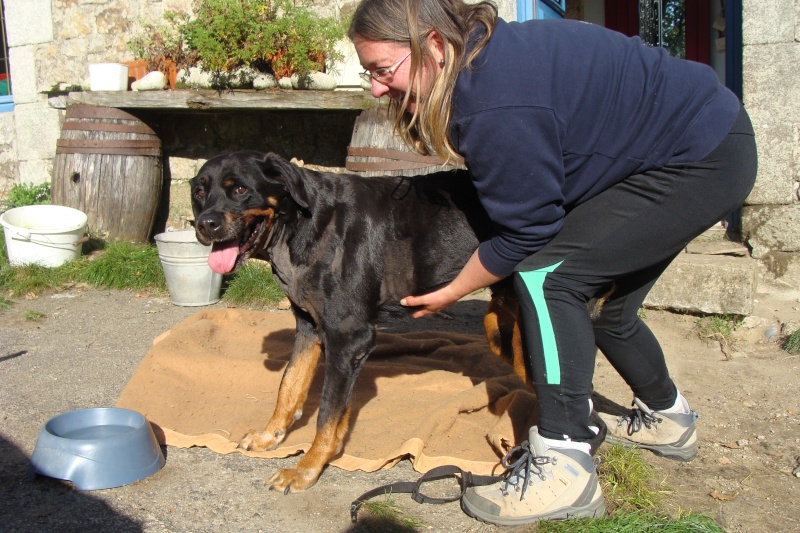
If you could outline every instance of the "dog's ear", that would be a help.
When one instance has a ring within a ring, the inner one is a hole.
[[[268,152],[260,162],[261,168],[265,175],[270,176],[280,175],[286,187],[287,191],[292,198],[302,209],[309,210],[313,200],[309,187],[314,183],[305,180],[304,171],[300,168],[276,154]]]

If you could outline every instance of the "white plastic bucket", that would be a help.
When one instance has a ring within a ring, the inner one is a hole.
[[[193,229],[162,232],[154,237],[165,276],[171,302],[176,305],[183,306],[201,306],[216,303],[220,299],[222,275],[213,271],[208,265],[208,257],[211,251],[211,246],[205,246],[198,242]]]
[[[57,267],[80,256],[83,239],[87,224],[87,215],[81,211],[66,206],[50,205],[34,205],[15,208],[9,210],[0,215],[0,223],[3,227],[9,263],[13,266],[17,266],[34,263],[49,267]]]

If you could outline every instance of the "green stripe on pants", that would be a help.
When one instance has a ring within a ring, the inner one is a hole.
[[[560,385],[561,377],[558,349],[547,303],[545,299],[543,286],[545,282],[547,274],[552,272],[563,263],[559,262],[553,265],[536,270],[518,273],[523,281],[532,299],[538,319],[543,348],[547,384],[554,385]]]

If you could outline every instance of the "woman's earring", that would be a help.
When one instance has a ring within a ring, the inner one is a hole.
[[[438,63],[440,67],[442,67],[443,68],[445,64],[445,60],[442,58],[440,58]]]

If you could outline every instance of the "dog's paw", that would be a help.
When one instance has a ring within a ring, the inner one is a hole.
[[[250,451],[267,451],[275,448],[285,439],[285,432],[281,431],[274,432],[265,430],[263,431],[252,431],[245,435],[238,444],[239,448]]]
[[[322,472],[316,469],[300,468],[282,468],[269,479],[270,490],[282,491],[286,494],[293,492],[301,492],[309,488],[316,482]]]

